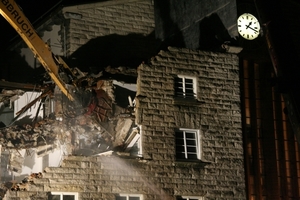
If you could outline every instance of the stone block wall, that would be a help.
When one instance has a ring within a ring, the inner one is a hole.
[[[183,180],[182,184],[175,184],[176,180],[171,180],[170,186],[173,185],[175,195],[197,195],[197,192],[206,194],[206,199],[243,199],[245,195],[245,184],[243,162],[243,154],[240,101],[238,57],[233,54],[217,53],[174,48],[170,47],[168,51],[162,51],[148,64],[143,64],[139,67],[138,76],[137,108],[137,123],[142,125],[142,133],[143,155],[145,159],[153,160],[154,163],[164,166],[173,166],[174,171],[187,169],[175,167],[181,163],[176,162],[175,153],[175,129],[180,128],[199,129],[202,135],[202,154],[205,166],[201,168],[195,168],[191,163],[188,170],[202,174],[194,181],[193,173],[187,173]],[[197,78],[198,101],[193,103],[191,102],[177,102],[174,96],[174,78],[178,75],[192,76]]]
[[[103,200],[114,200],[117,194],[143,194],[143,200],[175,200],[177,196],[195,196],[204,197],[205,200],[246,199],[244,172],[239,89],[238,56],[231,54],[217,53],[174,48],[169,47],[168,51],[162,51],[147,64],[142,64],[138,71],[138,86],[136,112],[136,123],[141,126],[142,158],[123,157],[116,154],[108,156],[89,157],[77,156],[69,156],[64,159],[61,167],[50,167],[46,168],[41,179],[34,179],[32,183],[28,185],[26,191],[9,191],[5,199],[47,199],[47,195],[51,192],[78,192],[80,200],[96,199]],[[202,136],[202,160],[197,162],[178,162],[175,157],[175,128],[184,128],[199,129]],[[197,77],[198,91],[198,101],[193,103],[177,102],[174,96],[174,78],[179,74]]]
[[[131,33],[141,34],[146,36],[154,31],[155,24],[154,21],[154,6],[152,0],[134,0],[132,1],[110,1],[80,5],[67,7],[63,8],[63,12],[68,21],[65,32],[66,46],[66,55],[69,56],[77,49],[88,42],[91,39],[101,36],[105,36],[114,34],[123,35],[127,35]],[[70,18],[67,13],[75,13],[81,15],[81,19],[77,18]]]

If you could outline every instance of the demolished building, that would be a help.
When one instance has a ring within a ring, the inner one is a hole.
[[[135,57],[118,58],[119,60],[110,66],[102,66],[95,71],[97,53],[88,52],[99,44],[92,34],[111,34],[123,32],[124,36],[133,32],[146,35],[150,34],[154,28],[153,2],[148,0],[137,0],[133,1],[110,1],[63,8],[60,12],[68,22],[64,33],[59,33],[67,37],[63,46],[70,48],[63,53],[71,55],[70,62],[83,70],[87,63],[97,80],[87,101],[83,98],[79,105],[72,103],[56,89],[44,101],[49,101],[48,105],[54,105],[53,111],[45,107],[46,118],[27,124],[8,126],[1,130],[4,136],[1,142],[3,148],[15,150],[32,148],[36,149],[35,153],[42,156],[52,152],[56,149],[63,149],[63,157],[57,166],[48,165],[40,172],[35,172],[19,183],[6,184],[5,199],[88,199],[213,199],[218,198],[245,199],[245,191],[239,85],[238,55],[225,52],[215,52],[172,47],[156,52],[156,44],[140,37],[130,37],[129,41],[134,49],[138,43],[140,54]],[[99,30],[98,26],[89,24],[96,19],[105,21],[106,26]],[[123,25],[115,15],[123,11],[128,18]],[[134,27],[138,20],[140,25],[134,30],[127,30],[128,23]],[[117,65],[127,59],[132,62],[126,62],[126,67]],[[135,89],[131,90],[126,84],[134,85]],[[56,16],[49,20],[52,25]],[[134,70],[126,68],[136,65]],[[79,57],[85,52],[87,57]],[[113,22],[109,22],[109,17],[113,18]],[[87,45],[80,48],[82,43]],[[148,59],[146,55],[152,55]],[[118,26],[113,24],[119,22]]]
[[[52,192],[58,192],[64,196],[64,192],[70,192],[81,199],[89,199],[93,198],[112,199],[116,194],[143,195],[145,199],[172,199],[173,195],[180,196],[193,196],[198,199],[207,196],[225,196],[239,199],[244,196],[243,154],[240,116],[238,79],[237,68],[238,58],[231,54],[217,53],[171,48],[167,52],[163,51],[148,64],[143,64],[139,67],[134,122],[118,121],[116,127],[122,127],[116,135],[120,141],[124,142],[128,136],[132,136],[134,131],[140,136],[141,145],[138,149],[143,151],[137,156],[125,152],[124,147],[115,149],[106,148],[97,152],[100,143],[94,143],[97,148],[87,147],[91,151],[96,151],[86,155],[68,156],[64,158],[60,167],[48,167],[44,169],[42,179],[35,179],[27,185],[26,191],[8,191],[7,196],[32,198],[37,197],[44,199]],[[192,91],[192,98],[184,98],[174,90],[174,84],[178,79],[178,74],[183,74],[186,80],[198,85],[195,98]],[[100,128],[95,135],[91,129],[81,132],[77,129],[75,133],[83,135],[86,133],[95,136],[102,136]],[[89,125],[85,118],[82,123],[78,122],[69,126],[69,130],[80,125]],[[216,70],[227,78],[223,80],[215,78]],[[186,150],[182,149],[184,140],[191,143]],[[64,130],[62,136],[66,137],[72,135],[68,130]],[[226,71],[223,64],[219,65],[216,63],[224,63],[224,59],[228,62]],[[108,137],[104,144],[117,141]],[[126,123],[136,125],[129,131],[127,127],[131,127]],[[173,67],[176,62],[181,63],[179,67]],[[127,137],[121,137],[122,133]]]

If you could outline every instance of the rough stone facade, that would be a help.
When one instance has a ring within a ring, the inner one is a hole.
[[[66,55],[69,56],[78,48],[85,44],[90,40],[101,36],[105,36],[114,34],[125,35],[132,33],[138,33],[146,36],[153,31],[155,26],[154,21],[154,8],[152,0],[135,0],[131,1],[110,1],[91,4],[86,4],[62,8],[65,18],[69,19],[67,24],[65,37],[66,41]],[[82,18],[70,17],[73,13],[81,15]]]
[[[143,155],[145,159],[150,159],[164,166],[174,166],[174,172],[186,170],[186,176],[181,176],[183,185],[176,185],[179,179],[173,179],[173,190],[175,195],[194,195],[201,193],[205,193],[206,199],[243,199],[245,195],[242,136],[241,122],[240,103],[238,57],[233,54],[228,54],[198,51],[185,49],[169,48],[169,51],[162,51],[154,58],[149,65],[141,65],[139,69],[139,90],[137,94],[137,100],[138,114],[136,115],[138,123],[142,125]],[[181,164],[175,162],[175,147],[174,128],[183,128],[200,129],[202,136],[202,141],[203,161],[206,162],[204,167],[199,167],[197,164],[185,163],[181,169]],[[197,77],[198,90],[198,101],[193,103],[177,102],[174,96],[174,79],[178,74]],[[172,177],[177,177],[176,172]],[[197,171],[197,175],[193,173]]]
[[[142,158],[126,157],[122,154],[114,153],[108,156],[89,157],[77,156],[70,156],[65,158],[60,168],[49,167],[44,170],[43,177],[34,179],[25,187],[27,191],[8,191],[5,199],[46,199],[50,192],[78,192],[79,200],[92,199],[114,200],[117,194],[143,194],[143,200],[159,199],[163,200],[170,199],[174,200],[181,196],[193,196],[202,197],[206,200],[225,199],[245,199],[245,187],[240,106],[238,60],[237,56],[233,54],[218,53],[171,48],[167,51],[162,51],[147,64],[142,64],[138,71],[138,86],[136,112],[136,122],[141,126],[142,152]],[[175,155],[175,129],[180,127],[200,130],[202,150],[202,159],[195,162],[177,161]],[[197,77],[197,101],[192,102],[177,101],[174,97],[174,79],[178,74]]]

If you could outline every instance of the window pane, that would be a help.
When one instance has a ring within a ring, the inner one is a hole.
[[[174,81],[175,79],[175,83],[177,83],[181,82],[182,84],[183,80],[184,79],[177,77],[175,77]]]
[[[182,88],[183,86],[183,82],[181,78],[175,78],[175,87],[178,88]]]
[[[175,82],[175,88],[178,89],[178,88],[181,89],[183,88],[183,83],[181,82]]]
[[[196,146],[192,147],[193,146],[187,146],[187,152],[190,153],[196,153],[197,151]]]
[[[195,135],[196,137],[195,132],[185,132],[186,134],[186,138],[193,139],[197,138],[195,137]]]
[[[185,83],[188,84],[193,84],[193,79],[191,79],[185,78]]]
[[[187,145],[196,146],[196,140],[186,140],[186,143]]]
[[[184,145],[184,139],[182,138],[177,138],[176,140],[176,144],[179,145],[177,146]]]
[[[198,159],[197,154],[188,153],[187,157],[188,155],[188,159],[190,159],[194,160]]]
[[[176,154],[176,158],[179,159],[186,159],[185,154],[183,153],[177,152]]]
[[[184,130],[180,131],[175,131],[176,140],[175,138],[176,146],[176,158],[179,159],[188,159],[195,160],[199,159],[198,157],[199,149],[197,148],[200,148],[197,140],[198,135],[197,137],[198,132],[193,130]]]
[[[175,96],[183,97],[184,95],[184,87],[182,78],[178,78],[178,77],[174,79],[175,83],[174,85],[175,89]]]
[[[188,95],[193,95],[194,94],[193,89],[194,88],[186,88],[185,91],[187,95],[190,94]]]
[[[75,196],[73,195],[63,195],[63,200],[75,200]]]
[[[183,132],[181,131],[176,131],[175,134],[176,138],[183,138]]]
[[[48,200],[60,200],[60,195],[49,195],[49,196]]]
[[[176,152],[180,153],[184,153],[185,151],[185,150],[184,146],[180,145],[176,145]]]
[[[195,99],[195,96],[192,94],[187,94],[186,93],[185,98],[191,99]]]
[[[193,91],[193,84],[185,84],[185,89],[187,90],[188,89],[192,91]]]
[[[174,79],[175,85],[174,83],[175,89],[175,96],[183,98],[187,98],[194,99],[196,98],[195,89],[195,80],[191,78],[182,77],[182,78],[177,77]]]

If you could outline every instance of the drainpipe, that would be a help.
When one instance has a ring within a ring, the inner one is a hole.
[[[277,83],[280,84],[280,87],[285,87],[282,93],[286,106],[289,119],[292,125],[293,130],[296,135],[298,141],[300,144],[300,114],[299,110],[300,98],[300,94],[298,86],[300,82],[300,68],[299,64],[300,62],[296,50],[295,45],[292,40],[291,34],[288,28],[288,21],[285,21],[282,6],[284,6],[284,0],[254,0],[258,14],[259,19],[262,25],[271,60],[273,65],[274,71],[276,75]]]

